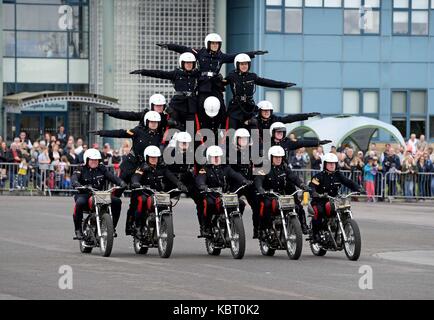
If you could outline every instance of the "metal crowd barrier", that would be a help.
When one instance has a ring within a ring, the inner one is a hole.
[[[385,197],[390,201],[401,198],[408,200],[434,200],[434,173],[386,173],[384,181],[384,191]]]
[[[46,195],[58,194],[59,195],[70,195],[75,191],[71,185],[71,177],[74,171],[79,165],[70,165],[65,168],[60,168],[52,165],[47,169],[41,169],[37,166],[28,165],[27,170],[20,170],[20,164],[6,163],[0,163],[0,191],[4,192],[17,190],[30,192],[30,194],[37,193],[42,193]],[[364,173],[360,171],[341,171],[346,177],[363,186],[367,191],[370,190],[366,197],[368,201],[385,200],[392,201],[395,199],[434,200],[434,173],[418,173],[414,174],[404,173],[388,173],[384,174],[381,172],[376,172],[373,188],[367,188],[367,184],[364,178]],[[315,175],[320,172],[319,170],[301,169],[292,170],[298,175],[301,180],[308,184]],[[116,174],[118,173],[112,164],[106,167]],[[351,192],[344,186],[341,191],[346,195]],[[108,183],[107,189],[112,186]]]

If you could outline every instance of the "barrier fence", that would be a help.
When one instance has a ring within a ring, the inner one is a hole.
[[[71,184],[71,178],[74,171],[79,165],[69,165],[67,166],[60,164],[43,167],[28,165],[26,168],[19,164],[5,163],[0,163],[0,191],[6,192],[9,191],[22,190],[32,193],[42,193],[45,195],[60,194],[58,195],[66,194],[70,195],[74,190]],[[429,199],[434,200],[434,173],[386,173],[378,172],[374,175],[374,179],[365,180],[364,172],[358,171],[341,171],[347,178],[363,186],[367,192],[368,201],[403,199],[411,199],[416,200]],[[302,169],[293,170],[299,177],[303,181],[308,184],[311,180],[313,176],[321,171],[316,170]],[[107,166],[113,173],[119,175],[119,166]],[[351,192],[346,187],[342,187],[342,192],[347,193]]]

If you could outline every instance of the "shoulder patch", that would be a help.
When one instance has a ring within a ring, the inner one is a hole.
[[[313,178],[312,181],[313,184],[316,185],[320,185],[320,183],[318,179],[317,178]]]

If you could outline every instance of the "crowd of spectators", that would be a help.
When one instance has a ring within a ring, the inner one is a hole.
[[[401,189],[401,194],[407,197],[434,197],[434,158],[433,147],[428,144],[423,134],[417,139],[413,133],[406,144],[406,148],[400,146],[394,147],[390,144],[386,144],[384,151],[378,150],[375,142],[371,144],[369,149],[365,154],[361,151],[355,151],[349,147],[331,148],[331,152],[336,154],[339,160],[338,167],[359,184],[363,184],[367,192],[369,201],[375,201],[375,195],[379,196],[385,181],[387,196],[395,196]],[[293,169],[303,169],[322,170],[322,158],[324,155],[323,147],[320,146],[312,151],[311,157],[304,148],[296,150],[290,155],[289,163]],[[293,136],[289,138],[295,140]]]
[[[9,180],[9,190],[28,188],[30,182],[36,187],[42,187],[41,182],[45,181],[47,187],[51,189],[68,189],[70,186],[70,180],[73,169],[77,166],[83,163],[83,154],[89,147],[87,143],[80,137],[68,136],[65,132],[65,128],[61,126],[56,134],[45,133],[43,138],[32,142],[27,136],[26,132],[21,132],[9,146],[0,135],[0,189],[4,188]],[[94,144],[90,147],[100,150],[104,164],[113,167],[115,171],[119,172],[119,166],[124,155],[128,154],[131,148],[131,141],[125,140],[122,146],[119,150],[113,150],[108,142],[100,149],[99,144]],[[30,179],[34,181],[28,181]]]

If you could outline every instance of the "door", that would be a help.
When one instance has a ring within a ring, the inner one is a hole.
[[[44,123],[43,133],[48,132],[52,135],[56,135],[57,131],[60,126],[65,126],[66,128],[66,116],[63,114],[56,114],[44,113],[43,116],[43,125]]]
[[[25,114],[23,113],[20,118],[19,123],[19,131],[25,131],[32,142],[37,140],[40,138],[41,134],[40,129],[41,131],[41,121],[40,114]]]

